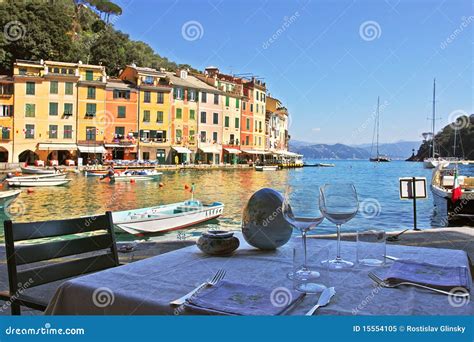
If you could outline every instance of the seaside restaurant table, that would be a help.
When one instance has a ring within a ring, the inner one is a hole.
[[[195,245],[125,265],[66,281],[58,288],[45,313],[51,315],[170,315],[177,314],[176,307],[170,306],[169,302],[187,293],[206,280],[219,269],[226,269],[225,281],[257,285],[267,288],[269,296],[274,289],[283,288],[292,289],[293,283],[286,278],[286,274],[293,269],[292,253],[294,245],[301,243],[301,239],[295,237],[287,244],[274,251],[262,251],[249,246],[241,235],[237,235],[241,243],[239,248],[231,257],[216,257],[205,255]],[[335,287],[336,293],[328,306],[318,309],[316,315],[474,315],[474,305],[472,301],[461,305],[451,305],[449,297],[421,289],[405,286],[393,289],[376,287],[367,272],[373,271],[380,274],[388,270],[389,264],[384,268],[376,268],[358,265],[348,271],[330,271],[330,285]],[[387,245],[387,255],[442,265],[470,267],[465,251],[393,245]],[[317,302],[318,295],[307,294],[302,302],[284,314],[293,315],[302,315]],[[335,240],[308,239],[308,250],[317,253],[318,249],[327,249],[335,256]],[[342,242],[343,258],[356,258],[356,242]],[[198,314],[189,309],[178,310],[178,314]]]

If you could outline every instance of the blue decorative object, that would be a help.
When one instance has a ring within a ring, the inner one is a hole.
[[[284,198],[281,193],[269,188],[263,188],[254,193],[249,200],[243,211],[242,222],[242,232],[245,239],[249,244],[257,248],[267,250],[275,249],[287,243],[291,237],[293,231],[292,227],[284,218],[282,214],[282,206]]]

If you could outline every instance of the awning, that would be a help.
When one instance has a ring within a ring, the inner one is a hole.
[[[137,146],[135,145],[129,145],[113,144],[105,144],[105,147],[108,148],[134,148]]]
[[[240,154],[241,152],[240,150],[231,148],[225,148],[225,149],[228,153],[235,154]]]
[[[200,147],[199,149],[204,153],[213,153],[220,154],[221,150],[216,147],[212,146],[207,146],[209,147]]]
[[[242,152],[249,154],[253,154],[258,155],[262,154],[262,155],[266,154],[270,154],[270,152],[259,150],[242,150]]]
[[[192,154],[193,152],[187,148],[185,147],[177,146],[173,146],[172,149],[173,149],[178,153]]]
[[[57,143],[58,144],[50,143],[40,143],[38,146],[38,150],[55,150],[64,151],[77,150],[77,145],[72,143],[63,143],[65,144]]]
[[[102,145],[98,146],[90,146],[78,145],[77,147],[81,153],[101,154],[103,154],[107,152],[103,146]]]

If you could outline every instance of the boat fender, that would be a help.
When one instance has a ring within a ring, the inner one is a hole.
[[[188,190],[189,189],[189,185],[185,184],[184,187],[185,190]]]
[[[130,179],[130,183],[133,184],[135,183],[135,179],[131,178],[133,179]]]
[[[29,194],[34,193],[33,189],[29,188],[27,190],[28,195]]]
[[[164,185],[161,181],[159,184],[160,189],[161,188],[165,186]]]

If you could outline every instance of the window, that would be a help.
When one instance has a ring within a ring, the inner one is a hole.
[[[181,141],[182,135],[182,130],[180,129],[176,129],[176,139],[179,143]]]
[[[201,101],[202,103],[206,103],[207,101],[207,94],[206,92],[202,92],[201,95]]]
[[[177,108],[176,111],[176,119],[182,119],[182,110],[181,108]]]
[[[258,140],[259,144],[258,142],[259,146],[263,145],[261,143],[261,137],[258,137]]]
[[[65,125],[64,127],[63,138],[66,139],[72,139],[72,125]]]
[[[246,120],[246,129],[249,130],[250,130],[250,120],[248,117]]]
[[[239,123],[240,125],[239,119],[240,118],[235,118],[235,128],[239,128]]]
[[[150,103],[151,101],[151,93],[149,91],[145,91],[144,94],[144,102],[146,103]]]
[[[253,112],[253,104],[250,104],[250,111]]]
[[[217,143],[218,137],[218,136],[217,132],[213,132],[213,142]]]
[[[58,82],[56,81],[51,81],[50,84],[50,94],[58,94]]]
[[[259,131],[258,130],[258,121],[255,121],[254,125],[255,129],[255,132]]]
[[[218,94],[214,94],[214,104],[217,105],[219,104],[219,96]]]
[[[65,85],[65,95],[73,95],[73,83],[71,82],[66,82]]]
[[[86,81],[93,81],[93,71],[91,70],[86,70]]]
[[[246,136],[245,139],[245,145],[249,145],[249,136]]]
[[[13,115],[13,105],[0,105],[0,117],[9,117]]]
[[[196,101],[196,94],[195,90],[190,90],[189,88],[187,96],[188,101]]]
[[[95,127],[86,127],[86,140],[89,141],[95,141],[96,139],[96,134],[97,132]]]
[[[49,125],[49,138],[52,139],[57,139],[58,135],[57,133],[58,129],[58,126],[56,125]]]
[[[64,103],[64,115],[67,116],[73,115],[73,104],[71,103]]]
[[[240,101],[237,97],[236,99],[236,107],[238,110],[240,102]]]
[[[92,86],[89,86],[87,92],[87,98],[90,99],[95,99],[96,97],[96,88]]]
[[[35,104],[25,104],[25,117],[35,117]]]
[[[259,131],[262,132],[262,121],[259,121]]]
[[[242,101],[242,110],[244,110],[245,112],[246,108],[246,104],[248,104],[244,101]]]
[[[146,76],[144,82],[145,84],[149,85],[153,85],[154,81],[154,77],[152,76]]]
[[[87,103],[86,106],[86,116],[88,116],[92,117],[96,115],[96,104],[92,103]]]
[[[157,103],[159,104],[163,104],[164,102],[164,93],[162,92],[158,92],[157,95]]]
[[[158,111],[157,114],[157,123],[163,123],[164,121],[164,116],[163,111]]]
[[[229,100],[230,102],[229,96],[226,96],[226,99],[225,104],[228,108],[229,104]]]
[[[115,126],[115,136],[118,138],[123,138],[125,134],[125,127],[121,127],[117,126],[116,128]]]
[[[259,92],[257,91],[255,91],[255,97],[258,102],[259,99]]]
[[[35,83],[33,82],[26,82],[26,94],[29,95],[35,95]]]
[[[225,116],[225,123],[224,127],[229,127],[229,117],[227,116]]]
[[[189,138],[190,142],[194,142],[195,138],[195,132],[194,130],[190,130],[189,133]]]
[[[143,122],[150,122],[150,111],[148,110],[144,110],[143,115]]]
[[[235,140],[235,136],[234,134],[230,134],[229,141],[230,144],[233,145]]]
[[[117,117],[120,118],[125,118],[126,116],[126,107],[124,106],[118,106],[118,112]]]
[[[5,127],[2,127],[2,140],[9,140],[10,138],[10,132],[9,128]]]
[[[34,125],[30,124],[26,124],[25,127],[25,138],[28,139],[34,139],[35,127]]]
[[[190,120],[195,120],[195,110],[190,110]]]
[[[27,69],[25,68],[20,68],[19,71],[19,75],[26,75],[27,73]]]
[[[259,104],[256,104],[256,113],[259,113]]]
[[[177,99],[182,100],[183,98],[183,89],[181,88],[175,88],[174,87],[173,92],[174,99]]]
[[[207,121],[207,113],[205,112],[201,112],[200,117],[200,123],[206,123]]]
[[[213,124],[219,124],[219,118],[218,113],[213,113]]]
[[[116,98],[123,99],[130,99],[130,91],[128,90],[119,90],[115,89],[113,92],[113,98],[116,99]]]
[[[57,116],[58,114],[58,103],[52,102],[50,102],[49,105],[49,115],[53,116]]]
[[[206,141],[206,133],[205,131],[201,131],[200,134],[200,141],[203,143],[207,142]]]

